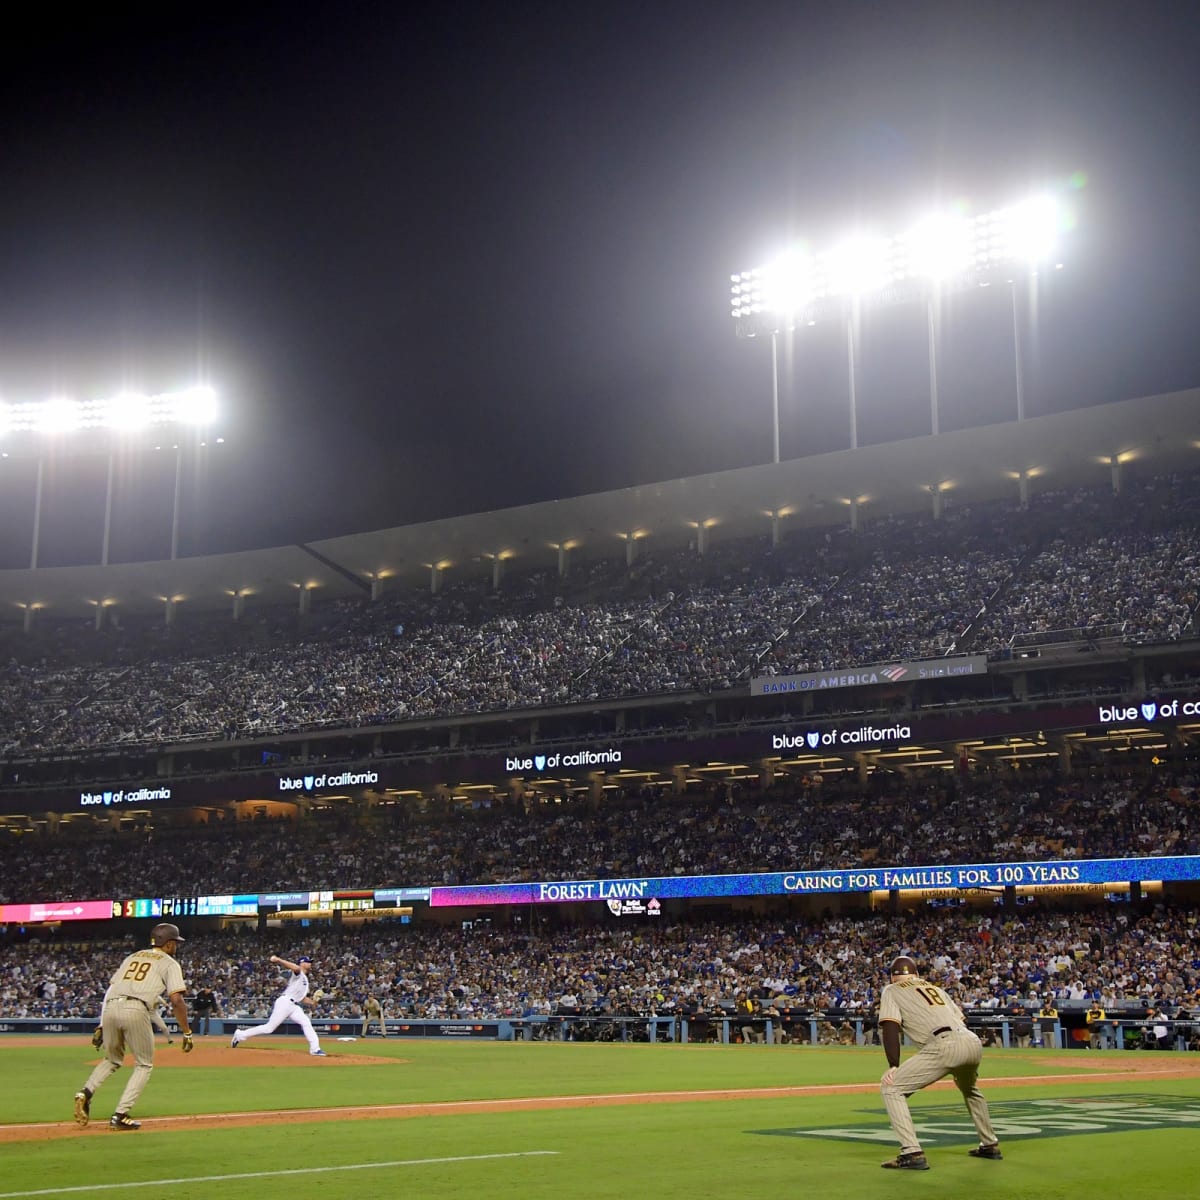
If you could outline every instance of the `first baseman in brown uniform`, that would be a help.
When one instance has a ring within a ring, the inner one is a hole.
[[[900,955],[890,965],[891,982],[882,991],[879,1013],[879,1031],[889,1066],[881,1080],[881,1092],[892,1128],[900,1143],[900,1155],[882,1164],[887,1169],[928,1170],[928,1165],[913,1124],[906,1097],[950,1074],[959,1088],[981,1142],[968,1153],[977,1158],[1002,1159],[998,1141],[991,1124],[987,1102],[976,1084],[982,1055],[981,1039],[966,1027],[963,1013],[942,988],[922,979],[913,958]],[[905,1034],[921,1048],[901,1065],[901,1034]]]
[[[122,1067],[126,1052],[132,1053],[136,1064],[109,1124],[114,1130],[137,1130],[141,1124],[128,1116],[144,1089],[154,1065],[154,1027],[152,1020],[158,998],[166,992],[183,1037],[183,1052],[190,1052],[194,1046],[184,996],[185,985],[181,969],[173,956],[184,939],[176,925],[162,922],[151,930],[151,946],[128,955],[113,974],[107,991],[101,1020],[105,1058],[95,1067],[82,1089],[74,1097],[74,1118],[82,1128],[89,1123],[91,1098],[104,1082]]]

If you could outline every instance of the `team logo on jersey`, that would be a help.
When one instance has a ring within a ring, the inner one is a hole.
[[[1200,1126],[1200,1099],[1146,1094],[1071,1097],[1037,1100],[988,1100],[994,1130],[1002,1142],[1027,1138],[1063,1137],[1075,1135]],[[922,1146],[974,1144],[979,1136],[961,1106],[936,1106],[912,1114]],[[760,1134],[886,1144],[894,1144],[895,1136],[882,1113],[871,1113],[871,1122],[853,1126],[768,1129],[754,1131]]]

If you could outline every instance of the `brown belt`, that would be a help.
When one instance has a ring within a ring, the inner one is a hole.
[[[954,1027],[946,1026],[933,1030],[931,1036],[938,1036],[942,1034],[952,1032],[954,1031]]]

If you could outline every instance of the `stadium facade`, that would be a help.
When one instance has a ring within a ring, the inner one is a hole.
[[[650,789],[666,799],[696,784],[751,779],[766,787],[782,775],[854,775],[1053,761],[1069,772],[1075,759],[1112,755],[1189,755],[1200,726],[1200,651],[1194,605],[1182,631],[1163,641],[1128,635],[1117,619],[1025,633],[980,653],[962,638],[937,656],[839,662],[819,671],[789,671],[762,654],[744,661],[734,676],[699,690],[543,698],[531,704],[357,723],[299,721],[261,733],[156,740],[152,728],[107,744],[32,749],[9,742],[0,789],[0,831],[47,836],[81,822],[98,828],[275,816],[302,819],[322,811],[429,802],[472,804],[501,796],[539,804],[585,793],[599,802],[613,789]],[[864,529],[921,514],[936,524],[955,511],[1002,502],[1024,507],[1039,496],[1099,488],[1119,497],[1150,479],[1196,472],[1200,447],[1200,392],[1190,391],[852,451],[259,552],[173,561],[0,573],[0,609],[11,619],[6,638],[38,640],[57,628],[163,628],[177,646],[189,636],[189,620],[244,622],[286,611],[300,633],[333,603],[370,610],[405,588],[437,592],[469,577],[498,596],[521,571],[538,570],[565,580],[604,560],[632,570],[650,547],[705,559],[745,539],[777,548],[793,535]],[[1200,875],[1180,859],[1168,875],[1125,866],[1114,880],[1087,877],[1088,886],[1169,879],[1167,886],[1193,890]],[[397,879],[378,903],[401,896],[440,907],[426,880]],[[916,880],[916,888],[970,888],[969,880]],[[562,891],[557,902],[608,901],[614,897]],[[478,894],[460,897],[464,906],[496,902]]]

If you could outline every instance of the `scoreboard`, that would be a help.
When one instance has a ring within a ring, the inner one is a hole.
[[[178,917],[192,917],[200,915],[198,908],[198,898],[166,897],[168,898],[143,898],[116,900],[112,901],[112,917],[117,918],[147,918],[164,919]]]

